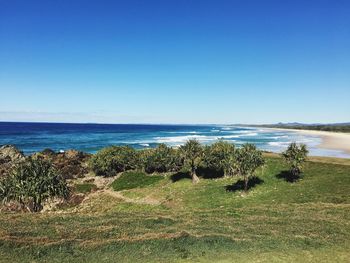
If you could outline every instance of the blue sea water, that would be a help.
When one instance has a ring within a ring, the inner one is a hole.
[[[250,127],[241,127],[229,125],[156,125],[134,124],[75,124],[53,123],[28,123],[0,122],[0,145],[11,144],[16,146],[26,154],[30,154],[48,148],[58,151],[70,149],[75,149],[87,152],[94,153],[104,147],[112,145],[129,145],[137,149],[157,146],[160,143],[164,143],[170,146],[179,146],[185,143],[189,139],[196,139],[204,144],[209,144],[221,139],[240,145],[247,142],[254,143],[261,149],[276,152],[284,151],[290,142],[307,143],[311,155],[322,156],[329,156],[350,158],[350,156],[341,151],[321,149],[316,146],[321,143],[321,138],[309,135],[305,135],[292,131],[284,131]]]

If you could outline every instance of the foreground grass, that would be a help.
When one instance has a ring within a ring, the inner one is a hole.
[[[268,262],[350,262],[350,198],[349,194],[350,180],[350,166],[313,161],[308,163],[303,177],[295,182],[290,182],[281,159],[270,156],[264,169],[258,172],[258,179],[254,180],[248,195],[242,196],[237,183],[238,178],[221,179],[202,179],[198,185],[192,185],[190,179],[186,178],[174,180],[174,176],[168,175],[138,187],[123,187],[123,194],[129,198],[150,198],[159,200],[161,205],[150,205],[127,202],[107,193],[93,194],[76,208],[62,212],[35,214],[3,213],[0,216],[0,261],[9,262],[191,262],[247,262],[251,261]],[[120,180],[118,185],[129,185]]]

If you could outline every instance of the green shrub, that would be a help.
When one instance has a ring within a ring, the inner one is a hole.
[[[144,170],[148,173],[158,172],[160,173],[165,172],[169,172],[178,171],[182,166],[183,162],[178,150],[167,146],[164,144],[160,144],[157,148],[148,150],[148,154],[144,160]]]
[[[161,176],[152,175],[148,175],[142,172],[124,172],[121,176],[114,181],[111,185],[114,190],[117,191],[136,188],[142,188],[153,184],[163,179],[163,177]]]
[[[0,182],[0,199],[4,202],[15,201],[19,203],[23,209],[26,208],[31,211],[37,212],[41,210],[43,204],[47,199],[57,197],[66,199],[69,194],[69,190],[65,180],[63,178],[52,165],[50,162],[42,159],[33,159],[31,158],[26,161],[15,166],[8,177],[3,178]]]
[[[90,159],[89,164],[90,169],[98,176],[113,176],[120,172],[121,172],[138,168],[139,162],[138,155],[135,149],[128,146],[111,146],[102,149],[98,152]]]
[[[74,185],[76,192],[81,193],[90,193],[92,191],[97,189],[97,186],[95,184],[89,183],[83,183],[81,184],[76,184]]]
[[[225,177],[226,176],[233,175],[237,169],[236,154],[236,150],[234,144],[227,142],[223,141],[219,141],[209,146],[205,146],[204,154],[203,159],[204,164],[209,168],[217,170],[223,171]]]
[[[137,151],[138,155],[138,158],[139,162],[137,168],[144,171],[146,170],[147,163],[151,155],[153,155],[154,149],[152,148],[148,148],[140,150]]]

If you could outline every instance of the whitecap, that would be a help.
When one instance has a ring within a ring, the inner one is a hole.
[[[238,138],[242,136],[238,135],[225,135],[220,137],[221,138],[228,138],[226,139],[233,138]]]
[[[291,143],[292,142],[286,141],[288,142],[277,141],[279,142],[268,142],[268,145],[273,146],[285,146]]]
[[[275,139],[277,139],[275,140],[283,138],[287,138],[290,136],[284,135],[280,136],[272,136],[268,138]]]
[[[216,140],[220,137],[216,136],[212,136],[196,135],[185,135],[187,136],[182,136],[164,137],[157,137],[153,138],[155,139],[157,143],[165,143],[176,144],[176,145],[184,143],[189,140],[194,139],[195,139],[201,142],[206,142]]]
[[[259,134],[254,132],[252,133],[248,133],[244,135],[246,136],[256,136]]]
[[[168,131],[164,133],[179,134],[196,134],[199,132],[195,131]]]

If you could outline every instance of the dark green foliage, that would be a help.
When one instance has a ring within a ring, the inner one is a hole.
[[[237,168],[238,174],[244,178],[244,189],[246,193],[248,189],[248,182],[251,177],[254,176],[256,169],[264,165],[265,161],[262,155],[262,151],[258,150],[255,145],[247,143],[237,151],[237,164],[238,164]]]
[[[149,159],[152,155],[154,151],[154,149],[152,148],[147,148],[145,149],[144,149],[137,151],[138,157],[139,163],[138,161],[137,169],[144,171],[146,170],[146,167]]]
[[[165,172],[171,172],[180,170],[183,164],[183,161],[180,155],[178,150],[167,146],[164,144],[160,144],[157,148],[153,149],[147,149],[145,154],[141,153],[142,156],[146,156],[144,160],[144,168],[147,173],[160,172],[160,173]]]
[[[296,143],[291,143],[285,152],[281,153],[283,157],[289,165],[290,167],[290,171],[293,176],[299,176],[302,171],[304,163],[306,162],[307,158],[308,151],[306,145],[304,144],[297,145]]]
[[[322,131],[339,132],[344,132],[349,133],[350,131],[350,125],[349,123],[346,123],[342,124],[314,124],[316,125],[310,124],[311,125],[305,124],[294,124],[296,125],[289,124],[285,124],[265,125],[256,125],[259,127],[280,128],[287,129],[293,129],[312,130]]]
[[[200,143],[196,140],[195,139],[193,140],[188,140],[184,145],[180,147],[180,152],[184,159],[185,163],[186,164],[190,166],[191,175],[192,179],[192,182],[195,183],[199,182],[199,178],[196,174],[196,170],[203,157],[203,148]]]
[[[15,166],[8,177],[4,178],[0,181],[0,197],[4,202],[15,201],[19,203],[22,207],[32,211],[37,212],[41,210],[43,204],[47,199],[56,197],[63,198],[67,198],[69,194],[69,189],[64,179],[59,175],[50,162],[40,159],[35,159],[29,158],[28,160]]]
[[[91,158],[89,162],[90,169],[98,176],[115,176],[117,173],[138,168],[140,161],[139,163],[138,155],[135,149],[131,147],[127,146],[111,146],[102,149]]]
[[[89,183],[83,183],[81,184],[76,184],[74,185],[75,189],[78,193],[89,193],[97,188],[95,184]]]
[[[228,142],[223,141],[219,141],[209,146],[205,146],[203,161],[207,167],[212,169],[219,170],[223,171],[225,177],[226,176],[233,175],[237,169],[236,154],[235,146]]]
[[[142,172],[124,172],[121,176],[114,181],[111,186],[116,191],[127,190],[125,189],[142,188],[151,185],[163,179],[163,177],[161,176],[152,175],[148,175]]]

